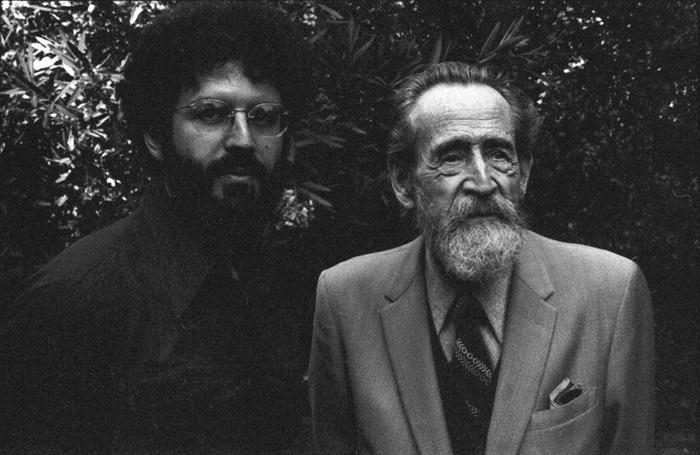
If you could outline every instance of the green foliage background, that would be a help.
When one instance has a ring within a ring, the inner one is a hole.
[[[696,369],[700,256],[697,3],[693,1],[469,1],[279,0],[270,3],[303,24],[318,53],[318,93],[312,114],[295,136],[299,159],[310,178],[332,190],[322,195],[333,207],[320,207],[314,228],[321,246],[308,254],[315,265],[325,266],[356,254],[393,246],[415,234],[392,200],[384,177],[384,150],[388,125],[387,99],[402,78],[431,62],[453,60],[487,63],[506,69],[523,83],[545,116],[544,136],[537,154],[528,200],[534,230],[555,238],[602,247],[632,258],[642,266],[652,289],[657,323],[660,445],[697,449],[697,386],[690,376]],[[114,91],[134,33],[172,1],[17,2],[3,1],[0,33],[0,302],[9,301],[32,270],[73,241],[132,211],[147,180],[143,161],[132,149],[120,123]]]

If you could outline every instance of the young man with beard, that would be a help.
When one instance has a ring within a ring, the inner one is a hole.
[[[118,91],[126,121],[134,132],[134,142],[153,158],[158,170],[134,214],[75,243],[40,270],[26,293],[19,299],[15,316],[2,328],[4,451],[40,453],[110,452],[123,453],[267,453],[295,448],[307,406],[304,379],[308,352],[301,329],[312,321],[298,275],[292,276],[262,238],[281,193],[280,176],[290,157],[289,126],[298,118],[312,92],[308,51],[298,31],[281,15],[256,4],[224,2],[181,2],[148,25],[131,55]]]
[[[432,454],[650,454],[653,441],[653,377],[654,363],[652,311],[646,282],[635,263],[603,250],[549,240],[524,228],[521,210],[533,160],[532,151],[540,121],[531,101],[503,77],[485,68],[455,62],[438,64],[410,78],[397,93],[397,123],[390,139],[388,160],[395,194],[404,208],[414,211],[422,236],[395,249],[356,258],[325,271],[319,278],[310,367],[311,402],[315,444],[319,453]]]

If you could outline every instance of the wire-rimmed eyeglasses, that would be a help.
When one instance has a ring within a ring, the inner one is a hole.
[[[245,112],[248,128],[252,135],[263,137],[279,137],[287,130],[289,113],[284,107],[276,103],[261,103],[248,108],[234,108],[228,103],[219,99],[208,98],[198,100],[192,103],[176,108],[174,112],[187,110],[189,119],[200,133],[221,133],[231,126],[237,112]]]

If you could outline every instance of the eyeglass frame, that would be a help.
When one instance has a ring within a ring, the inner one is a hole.
[[[230,106],[230,103],[217,98],[202,98],[188,104],[175,108],[172,112],[174,113],[186,109],[191,109],[198,104],[207,101],[213,101],[222,103],[230,107],[226,116],[229,120],[229,125],[233,122],[237,113],[242,112],[246,114],[246,122],[250,120],[250,112],[257,107],[263,105],[271,105],[280,107],[282,109],[280,113],[280,123],[285,125],[280,132],[273,135],[259,134],[259,133],[255,135],[259,137],[272,138],[276,138],[280,137],[286,133],[289,127],[288,123],[283,120],[288,117],[290,113],[284,106],[279,103],[271,102],[266,102],[258,103],[248,108],[238,108]]]

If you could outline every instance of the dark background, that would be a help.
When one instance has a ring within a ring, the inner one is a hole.
[[[395,205],[384,175],[384,153],[388,123],[387,98],[404,77],[431,62],[453,60],[491,64],[510,72],[536,101],[545,119],[542,142],[535,153],[535,164],[527,201],[533,230],[554,238],[602,247],[638,261],[648,279],[655,307],[657,350],[657,440],[662,454],[698,453],[698,354],[700,275],[700,151],[698,138],[697,3],[693,1],[476,1],[280,0],[270,3],[300,22],[317,51],[317,94],[311,113],[295,133],[299,168],[298,189],[303,205],[291,206],[286,216],[295,219],[314,200],[314,218],[309,229],[294,221],[284,237],[292,244],[309,246],[299,267],[317,270],[356,254],[395,246],[416,234]],[[0,317],[28,274],[71,242],[131,212],[147,182],[143,160],[132,149],[120,121],[114,90],[134,33],[171,2],[3,2],[0,41]]]

